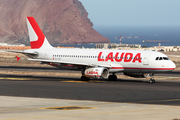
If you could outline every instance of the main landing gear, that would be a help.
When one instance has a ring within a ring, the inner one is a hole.
[[[149,83],[155,83],[154,76],[153,78],[154,74],[152,73],[150,73],[150,78],[151,76]]]
[[[89,81],[90,79],[90,78],[83,76],[81,76],[81,81]]]
[[[114,73],[113,75],[109,75],[108,80],[111,81],[116,81],[117,79],[117,77]]]

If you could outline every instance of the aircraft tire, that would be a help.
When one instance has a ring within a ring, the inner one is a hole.
[[[117,80],[117,76],[115,75],[109,75],[108,80],[111,81],[116,81]]]
[[[150,79],[149,83],[151,84],[156,82],[155,81],[154,79]]]
[[[82,76],[81,77],[81,81],[89,81],[89,78]]]

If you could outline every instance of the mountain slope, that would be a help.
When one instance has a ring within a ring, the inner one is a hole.
[[[15,43],[22,43],[28,45],[29,45],[29,39],[27,30],[26,19],[27,16],[33,16],[36,20],[40,27],[51,44],[57,44],[61,43],[66,44],[91,43],[104,42],[111,42],[106,38],[101,35],[92,28],[93,24],[87,17],[88,15],[82,4],[82,3],[77,0],[1,0],[0,3],[0,11],[1,15],[0,20],[0,42]]]

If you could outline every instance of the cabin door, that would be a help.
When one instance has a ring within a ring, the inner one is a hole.
[[[150,53],[146,52],[143,59],[143,65],[149,65],[149,63]]]

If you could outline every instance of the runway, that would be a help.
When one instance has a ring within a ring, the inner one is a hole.
[[[27,67],[5,66],[0,66],[0,70],[7,74],[0,74],[0,98],[1,102],[0,107],[0,120],[60,120],[58,119],[67,120],[90,120],[95,119],[99,120],[120,119],[127,120],[132,119],[145,120],[162,120],[166,119],[171,120],[176,118],[180,118],[179,114],[180,110],[180,81],[174,78],[180,78],[180,72],[176,71],[169,73],[157,74],[156,84],[149,84],[148,79],[134,79],[126,77],[120,78],[116,81],[100,80],[92,79],[88,82],[80,81],[80,76],[57,76],[33,75],[37,72],[48,73],[62,73],[62,75],[66,73],[71,73],[71,75],[76,74],[81,72],[78,71],[59,70],[55,68],[43,67]],[[31,73],[31,75],[8,74],[9,71],[19,73],[23,72],[27,73]],[[117,75],[122,75],[122,72]]]
[[[36,72],[49,72],[64,73],[81,73],[81,71],[79,70],[73,70],[73,71],[71,70],[61,69],[54,67],[29,67],[25,66],[27,67],[23,66],[0,66],[0,71],[23,71],[23,72],[25,71],[30,72],[28,71],[33,72],[31,71]],[[180,71],[172,71],[174,72],[162,73],[156,73],[155,76],[167,76],[180,77]],[[123,75],[123,73],[117,73],[117,75]]]
[[[105,80],[92,80],[88,82],[84,82],[80,81],[78,77],[49,77],[22,75],[8,75],[0,74],[0,96],[10,96],[25,97],[44,98],[63,99],[76,100],[80,100],[103,101],[108,102],[131,103],[149,104],[168,105],[173,105],[180,106],[180,81],[174,81],[170,79],[162,80],[156,80],[156,84],[149,84],[147,80],[141,79],[119,79],[118,81],[112,82]]]

